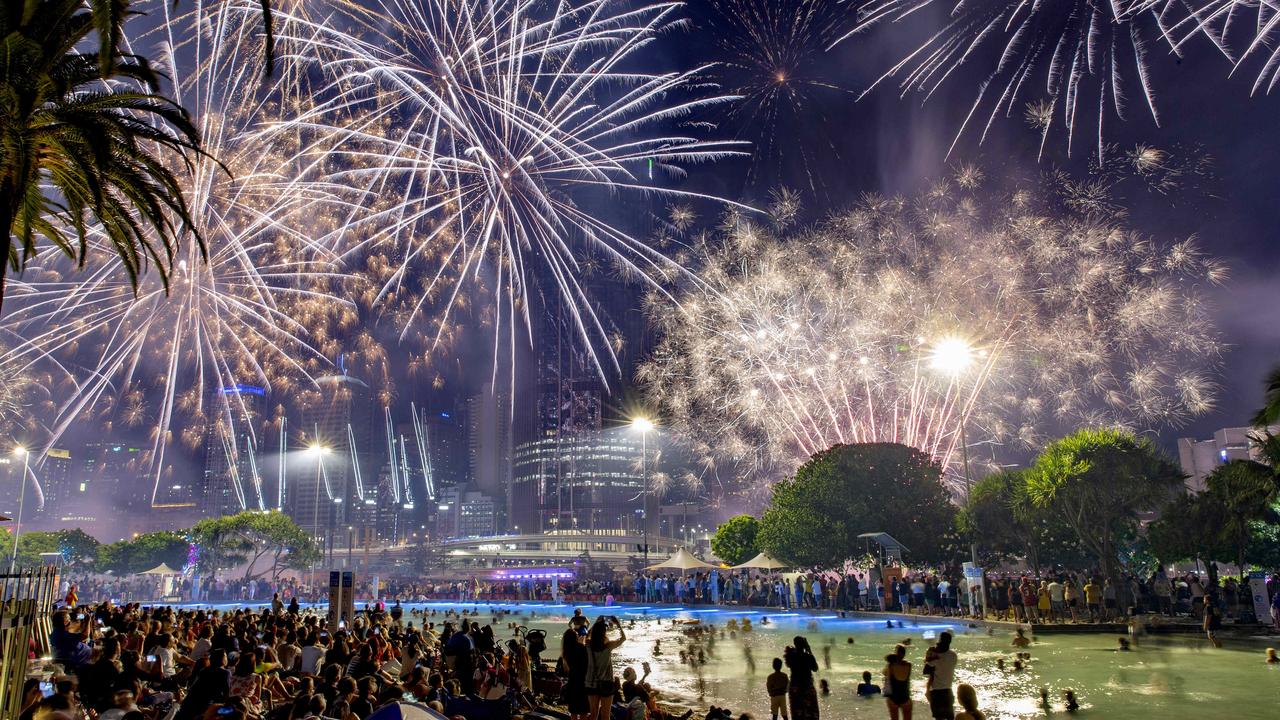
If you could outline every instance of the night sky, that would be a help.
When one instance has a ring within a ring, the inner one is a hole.
[[[1177,436],[1207,436],[1220,427],[1244,425],[1260,402],[1263,375],[1280,360],[1280,233],[1275,218],[1280,186],[1276,147],[1280,93],[1250,95],[1259,62],[1245,65],[1230,79],[1231,65],[1205,39],[1187,42],[1181,59],[1158,52],[1151,53],[1151,75],[1162,123],[1157,128],[1140,95],[1130,92],[1127,123],[1108,116],[1105,137],[1123,151],[1141,142],[1182,156],[1195,152],[1208,156],[1213,177],[1167,196],[1141,189],[1125,193],[1121,200],[1130,212],[1130,227],[1167,244],[1195,236],[1202,250],[1229,262],[1232,279],[1210,291],[1217,323],[1230,349],[1223,360],[1219,407],[1180,429],[1166,429],[1160,437],[1171,448]],[[724,172],[732,163],[697,170],[695,179],[748,200],[759,200],[776,184],[808,191],[801,157],[812,157],[819,190],[805,195],[810,220],[855,201],[864,192],[912,194],[926,188],[961,163],[978,163],[993,181],[1059,167],[1083,178],[1096,151],[1096,126],[1082,121],[1070,157],[1063,133],[1051,137],[1043,158],[1037,163],[1040,134],[1025,123],[1020,112],[998,121],[981,145],[976,132],[966,132],[949,159],[945,155],[992,61],[979,55],[958,71],[927,104],[914,91],[903,98],[894,77],[860,100],[856,99],[872,82],[944,23],[937,7],[932,18],[916,14],[914,26],[885,25],[851,37],[829,52],[816,53],[811,74],[841,88],[817,93],[799,120],[778,135],[783,161],[769,164],[754,185],[732,184],[743,172]],[[715,59],[718,27],[702,0],[691,3],[692,26],[686,38],[672,39],[673,56],[690,59]],[[1096,85],[1087,85],[1091,107],[1081,114],[1096,113]],[[1034,89],[1024,99],[1037,99]]]

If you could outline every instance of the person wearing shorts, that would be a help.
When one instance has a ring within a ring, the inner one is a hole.
[[[782,671],[783,663],[782,658],[774,658],[772,662],[774,671],[766,679],[766,688],[770,701],[771,720],[776,720],[780,717],[784,720],[788,720],[788,695],[789,679],[786,673]]]

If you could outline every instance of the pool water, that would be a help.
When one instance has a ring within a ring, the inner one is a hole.
[[[874,684],[882,685],[883,657],[899,642],[911,638],[907,659],[913,663],[912,696],[916,703],[915,718],[930,716],[924,698],[923,655],[936,633],[949,629],[955,633],[953,648],[958,654],[957,683],[967,682],[977,689],[981,709],[992,719],[1067,716],[1061,694],[1068,688],[1075,690],[1083,716],[1101,718],[1268,719],[1280,718],[1280,666],[1265,665],[1265,643],[1241,642],[1214,649],[1203,636],[1145,638],[1130,652],[1118,652],[1117,635],[1071,634],[1036,636],[1027,670],[1015,673],[1011,631],[968,628],[964,623],[927,618],[888,630],[883,619],[844,619],[828,614],[653,606],[601,606],[535,603],[505,604],[414,603],[403,607],[438,613],[431,620],[441,623],[446,609],[480,609],[479,623],[490,623],[497,608],[514,612],[494,625],[499,638],[511,637],[507,621],[547,630],[548,647],[543,660],[553,660],[559,653],[560,637],[575,607],[592,619],[602,612],[620,617],[628,639],[615,653],[618,675],[629,664],[640,674],[642,661],[651,663],[650,683],[667,699],[701,708],[714,704],[762,720],[769,716],[765,680],[772,662],[795,635],[805,635],[819,661],[818,678],[828,680],[831,695],[819,696],[823,719],[887,718],[883,699],[859,699],[854,692],[864,670],[872,671]],[[715,643],[689,639],[683,634],[690,620],[717,627]],[[681,662],[680,651],[696,647],[711,651],[698,668]],[[751,632],[718,633],[730,619],[753,621]],[[1050,711],[1042,709],[1039,693],[1041,687],[1049,689]],[[999,658],[1005,658],[1006,671],[997,668]],[[407,613],[404,621],[423,622]]]

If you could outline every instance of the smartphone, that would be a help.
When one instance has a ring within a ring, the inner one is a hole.
[[[151,662],[152,663],[156,662],[157,657],[153,654],[146,656],[146,658],[147,662]]]
[[[47,698],[53,695],[55,691],[54,683],[49,681],[42,681],[39,685],[43,698]]]
[[[217,715],[229,715],[233,714],[237,709],[233,706],[227,705],[219,708],[216,712]]]
[[[86,616],[85,615],[84,613],[78,613],[76,617],[77,620],[84,620]]]
[[[96,621],[97,625],[101,626],[104,625],[104,621],[100,618],[97,618]]]
[[[345,629],[346,625],[346,624],[345,620],[340,620],[338,624],[338,628],[341,629]]]

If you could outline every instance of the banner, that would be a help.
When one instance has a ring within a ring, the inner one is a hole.
[[[1266,573],[1261,571],[1254,571],[1249,574],[1249,588],[1252,599],[1253,608],[1257,622],[1263,624],[1270,623],[1270,609],[1268,592],[1266,586]]]

